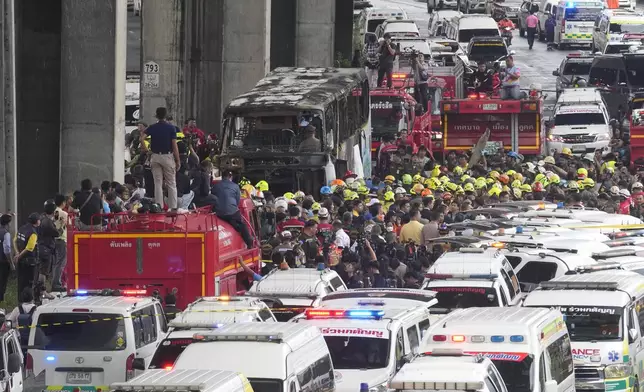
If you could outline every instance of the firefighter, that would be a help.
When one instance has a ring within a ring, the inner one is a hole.
[[[14,239],[14,246],[17,253],[14,259],[14,263],[17,267],[18,281],[18,294],[19,298],[25,287],[33,288],[36,279],[38,260],[38,236],[37,232],[40,225],[40,215],[37,213],[32,213],[29,216],[26,224],[22,225],[18,230]]]

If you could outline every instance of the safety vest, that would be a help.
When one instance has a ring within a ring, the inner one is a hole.
[[[25,249],[30,238],[32,234],[37,234],[37,232],[33,225],[28,223],[19,228],[16,235],[16,241],[17,252],[21,252]],[[37,244],[33,251],[27,251],[23,257],[25,259],[36,259],[38,255],[37,252],[38,248]]]

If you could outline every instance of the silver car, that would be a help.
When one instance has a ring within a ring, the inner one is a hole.
[[[565,88],[574,87],[573,82],[578,78],[583,78],[587,83],[589,76],[591,67],[594,56],[591,54],[581,54],[571,53],[564,58],[558,68],[554,70],[552,74],[557,77],[556,82],[556,89],[557,97]]]

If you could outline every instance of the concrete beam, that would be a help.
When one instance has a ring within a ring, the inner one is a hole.
[[[317,66],[326,67],[331,67],[334,65],[335,33],[335,17],[336,13],[335,8],[336,0],[297,0],[296,50],[296,65],[300,67],[313,67]]]
[[[184,0],[142,0],[142,43],[141,76],[141,106],[142,120],[148,123],[153,123],[156,107],[166,107],[169,113],[174,116],[177,121],[184,121],[186,117],[183,93],[184,87],[184,53],[185,49],[184,40]]]
[[[186,83],[186,115],[196,117],[200,128],[211,133],[220,133],[223,107],[234,97],[252,88],[269,70],[270,58],[270,23],[271,1],[243,0],[194,0],[186,3],[186,28],[187,54],[185,79]]]
[[[124,139],[127,7],[126,2],[121,0],[62,0],[62,29],[61,33],[62,55],[61,80],[61,160],[60,187],[64,192],[77,189],[82,178],[90,178],[95,182],[108,179],[122,182],[124,174]]]

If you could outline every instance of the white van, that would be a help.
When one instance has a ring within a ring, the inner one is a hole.
[[[604,1],[600,0],[589,0],[582,3],[572,3],[567,0],[560,0],[557,4],[552,6],[552,13],[555,19],[554,43],[557,44],[559,49],[563,49],[571,45],[582,45],[592,48],[594,25],[595,21],[605,7]],[[545,28],[545,21],[547,18],[542,22]]]
[[[174,363],[178,357],[193,340],[193,335],[197,332],[219,328],[226,324],[256,322],[272,323],[276,322],[275,316],[264,302],[256,298],[250,297],[222,297],[203,297],[190,304],[172,320],[168,323],[169,331],[157,348],[149,364],[147,369],[172,369]]]
[[[458,309],[443,318],[429,329],[423,342],[422,351],[427,354],[437,349],[457,348],[468,354],[480,354],[492,360],[500,373],[509,391],[551,392],[558,391],[575,391],[571,346],[566,325],[560,312],[552,309],[530,309],[514,307],[512,308],[480,308]]]
[[[356,304],[356,301],[364,303],[374,301],[382,306],[386,306],[390,308],[408,308],[423,305],[429,308],[437,303],[434,292],[418,289],[396,288],[361,288],[332,293],[326,296],[321,300],[320,304],[328,307],[333,306],[345,307]]]
[[[496,21],[488,15],[473,14],[465,15],[455,16],[450,19],[446,19],[443,24],[443,29],[445,36],[458,42],[463,52],[465,52],[472,37],[491,37],[500,36],[499,30]]]
[[[127,381],[135,376],[134,362],[149,363],[160,341],[168,330],[164,313],[159,301],[150,297],[140,297],[146,295],[146,290],[74,290],[67,296],[36,307],[33,317],[35,328],[31,329],[27,359],[27,371],[32,369],[35,376],[45,370],[45,384],[52,390],[61,390],[67,388],[96,389],[106,390],[112,382]]]
[[[246,376],[256,391],[286,391],[290,392],[311,391],[335,391],[335,378],[333,364],[325,340],[317,327],[292,323],[247,323],[245,324],[231,324],[210,332],[194,335],[196,342],[188,346],[175,363],[175,369],[199,369],[224,370],[240,372]]]
[[[443,35],[443,27],[444,21],[450,19],[454,17],[458,17],[462,15],[461,11],[455,10],[446,9],[442,9],[433,12],[429,18],[428,27],[430,37],[438,37]],[[434,0],[427,0],[432,1]]]
[[[592,257],[584,255],[580,255],[572,253],[554,252],[541,252],[531,257],[525,257],[515,269],[518,278],[523,292],[529,292],[536,288],[540,283],[545,282],[564,275],[581,267],[592,266],[598,264]]]
[[[518,280],[512,267],[502,252],[494,248],[487,249],[477,248],[462,248],[458,251],[444,253],[434,264],[426,275],[426,279],[422,286],[423,289],[434,291],[438,302],[435,307],[444,310],[467,307],[495,307],[514,306],[520,304],[521,292]]]
[[[331,303],[317,308],[307,309],[304,315],[296,317],[292,321],[299,324],[313,325],[319,328],[325,339],[331,355],[336,373],[336,392],[352,392],[360,389],[360,383],[367,383],[371,389],[383,389],[404,363],[409,361],[418,350],[423,335],[430,325],[430,316],[428,307],[423,305],[401,308],[393,308],[376,298],[368,300],[356,300],[344,307],[338,307]]]
[[[386,20],[391,19],[397,18],[408,19],[407,13],[400,7],[396,6],[392,6],[388,7],[381,7],[369,8],[366,15],[367,25],[366,32],[375,33],[378,26],[385,22]]]
[[[640,12],[636,12],[625,10],[612,10],[608,9],[603,11],[597,19],[594,26],[593,41],[593,50],[597,51],[604,52],[609,42],[621,42],[625,34],[631,33],[644,33],[644,15]],[[630,2],[630,0],[620,0],[620,2],[625,1]]]
[[[336,271],[328,269],[322,271],[310,268],[291,268],[287,270],[275,269],[266,275],[259,281],[255,281],[246,295],[260,298],[272,308],[280,308],[279,313],[275,312],[276,319],[281,322],[288,321],[306,308],[317,305],[322,297],[330,293],[348,289]]]
[[[143,391],[156,392],[179,391],[204,392],[253,392],[253,389],[249,382],[243,374],[233,371],[205,370],[150,370],[128,382],[118,383],[111,384],[111,392],[138,392]]]
[[[437,390],[491,392],[509,392],[500,374],[491,360],[481,355],[465,355],[460,349],[435,349],[431,354],[418,357],[403,366],[390,383],[390,389],[399,392],[403,392],[411,390]]]
[[[615,270],[609,270],[562,276],[541,284],[541,287],[530,293],[525,299],[523,306],[530,307],[556,307],[563,313],[570,335],[575,366],[575,375],[577,390],[590,389],[612,391],[639,391],[639,381],[644,375],[644,368],[640,365],[644,359],[644,349],[640,322],[644,320],[644,277],[634,272]]]

